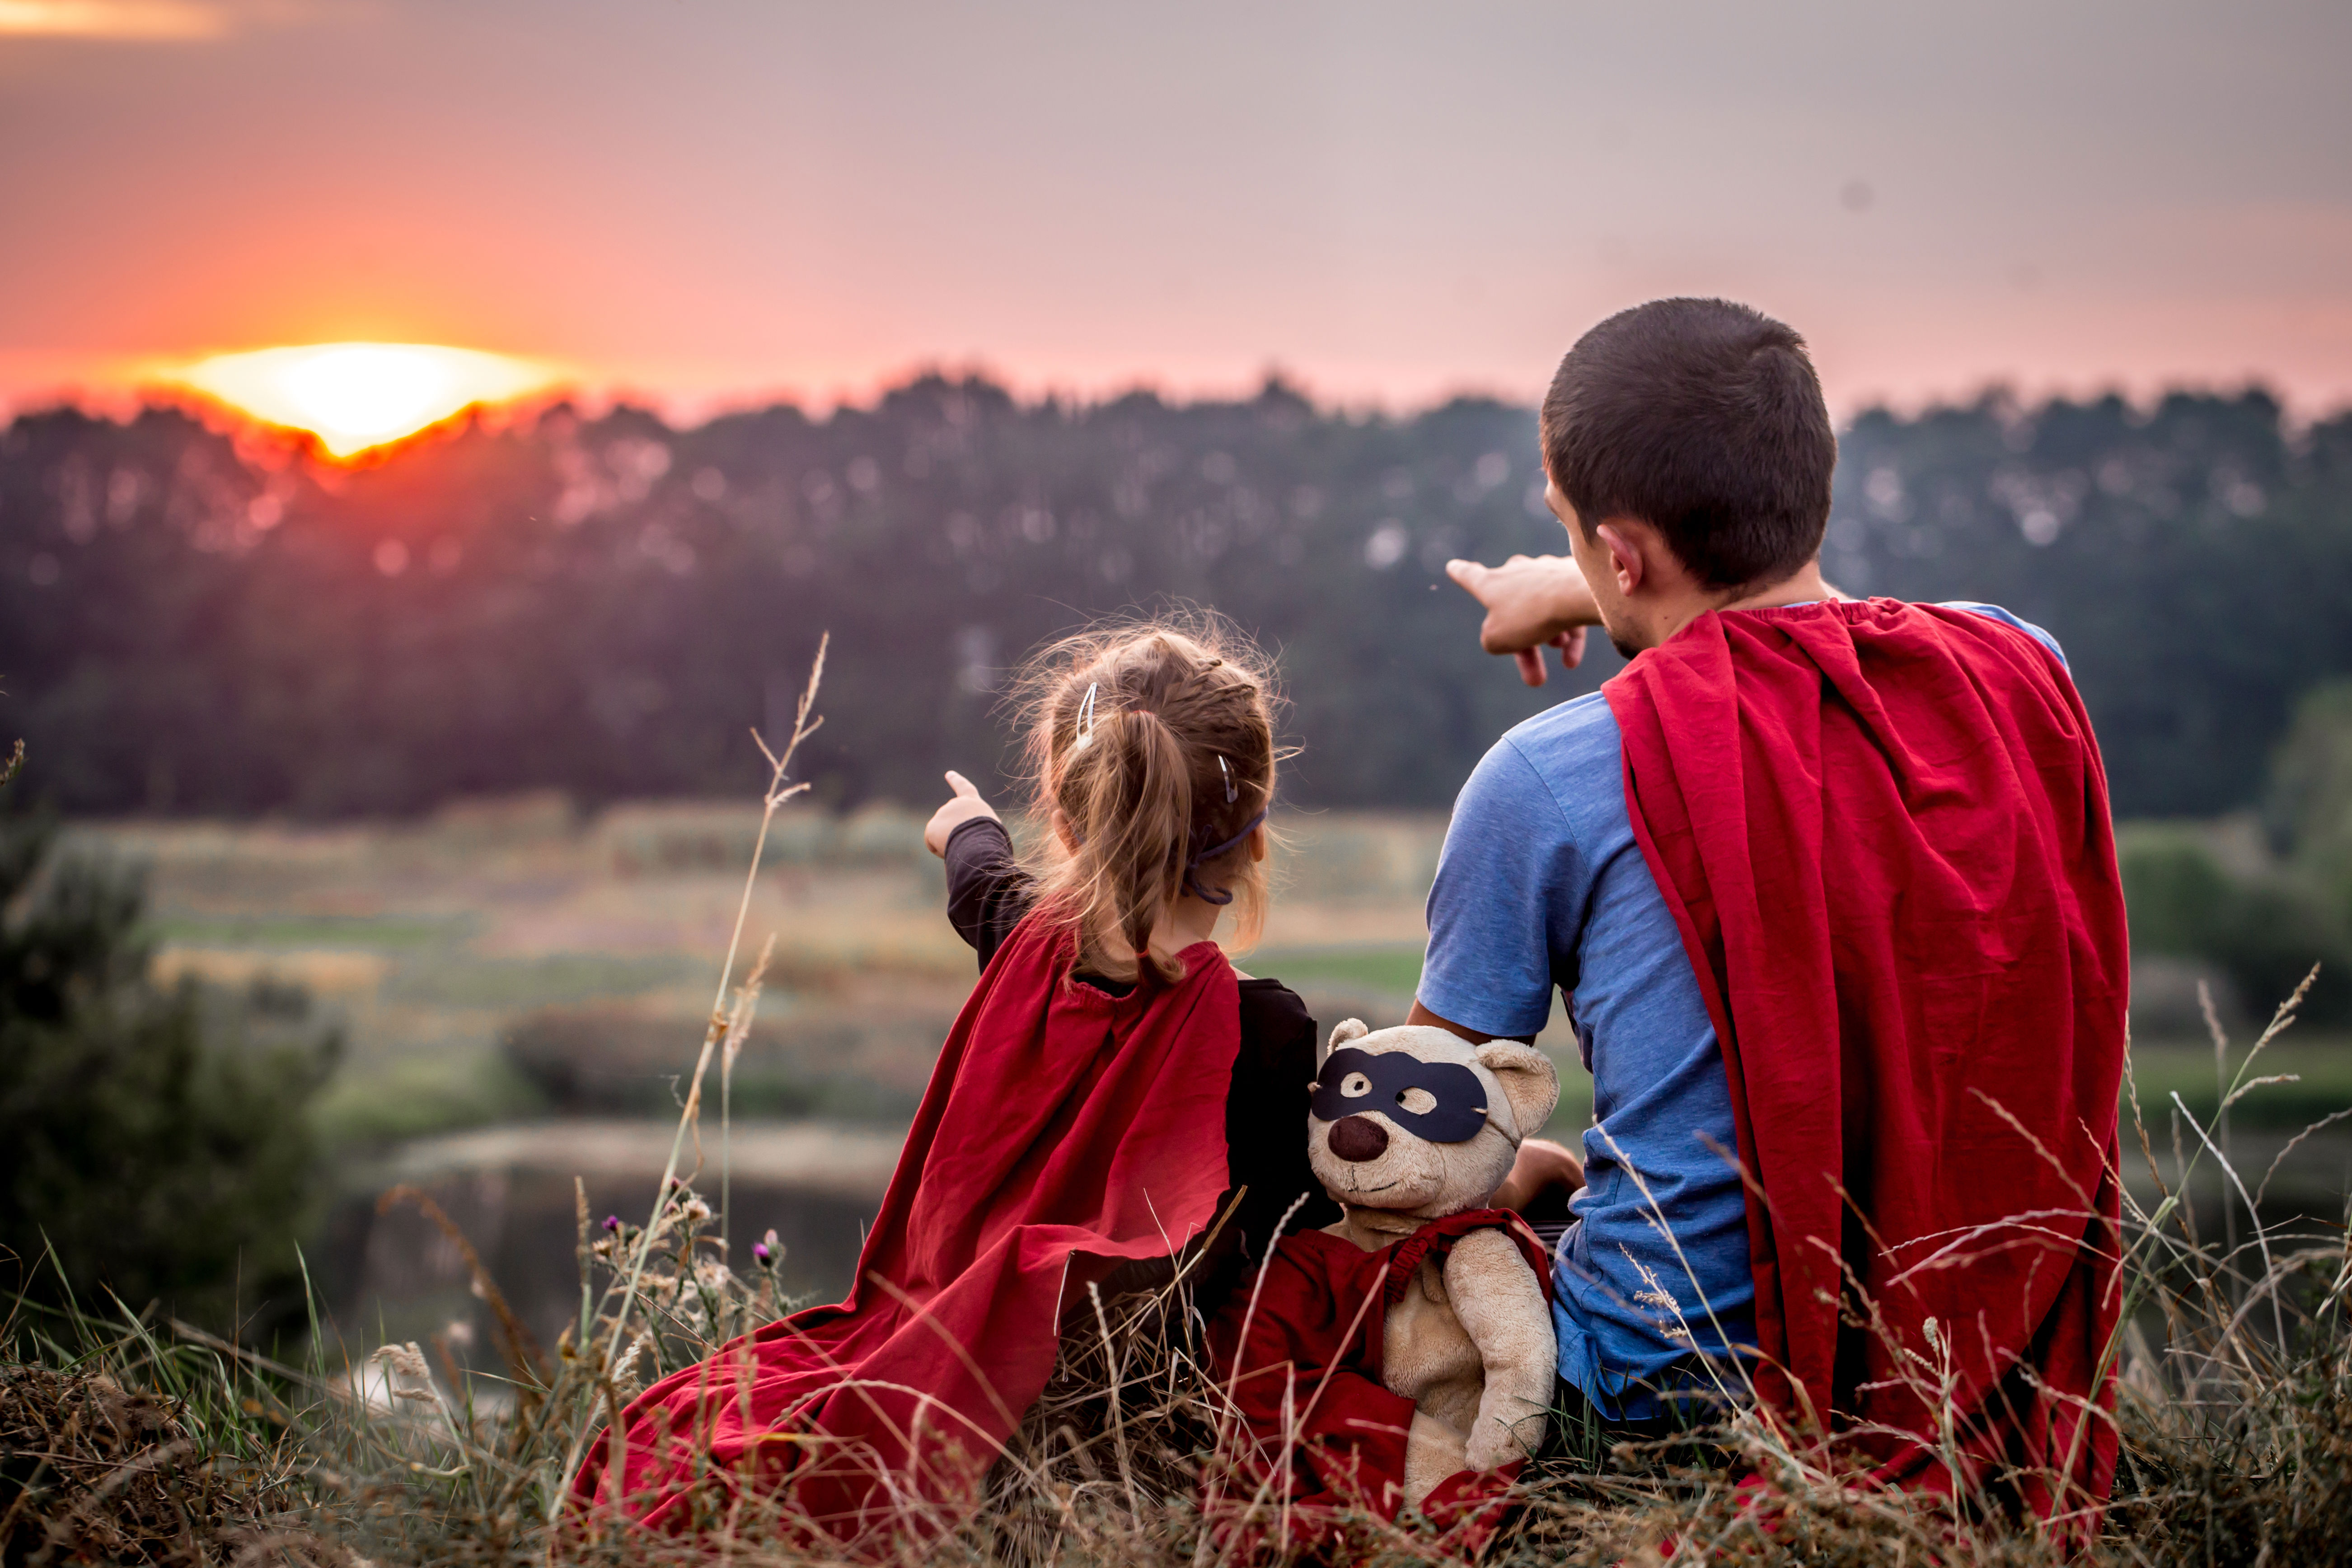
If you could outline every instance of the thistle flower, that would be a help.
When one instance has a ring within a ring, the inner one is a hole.
[[[753,1243],[751,1253],[756,1263],[764,1268],[770,1265],[773,1257],[772,1250],[765,1241]]]
[[[603,1228],[607,1234],[616,1235],[623,1229],[623,1220],[615,1214],[609,1214],[603,1222]]]

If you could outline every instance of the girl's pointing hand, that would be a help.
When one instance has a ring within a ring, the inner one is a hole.
[[[978,817],[1000,820],[997,811],[982,796],[975,786],[961,773],[951,770],[943,775],[953,795],[933,813],[924,830],[924,845],[932,853],[944,858],[948,839],[960,825]]]

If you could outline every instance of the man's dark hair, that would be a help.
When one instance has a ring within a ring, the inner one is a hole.
[[[1677,558],[1707,587],[1765,586],[1789,576],[1818,552],[1830,510],[1836,443],[1816,374],[1798,332],[1748,307],[1720,300],[1677,298],[1653,301],[1614,315],[1586,332],[1563,359],[1541,407],[1541,442],[1548,472],[1588,531],[1612,515],[1636,518],[1658,529]]]

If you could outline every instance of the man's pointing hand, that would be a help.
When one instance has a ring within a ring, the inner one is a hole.
[[[1480,603],[1487,612],[1480,632],[1481,647],[1492,654],[1514,654],[1522,679],[1530,687],[1544,685],[1547,676],[1542,651],[1547,646],[1559,648],[1564,668],[1575,668],[1583,656],[1587,627],[1599,620],[1598,608],[1580,569],[1570,557],[1513,555],[1499,568],[1464,559],[1448,561],[1447,575]]]

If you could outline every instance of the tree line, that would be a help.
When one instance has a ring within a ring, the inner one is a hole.
[[[1288,689],[1294,802],[1329,806],[1444,806],[1485,747],[1509,724],[1607,676],[1614,656],[1536,692],[1475,647],[1476,606],[1442,578],[1444,559],[1554,549],[1529,409],[1467,399],[1404,418],[1325,411],[1276,380],[1243,402],[1021,402],[986,381],[925,376],[824,417],[782,405],[681,430],[628,406],[593,418],[567,406],[500,428],[465,420],[350,470],[162,406],[121,423],[65,408],[19,416],[0,437],[0,731],[30,742],[26,787],[69,813],[414,814],[457,796],[556,785],[587,805],[630,795],[748,793],[761,772],[746,727],[780,724],[821,632],[833,634],[826,722],[809,760],[821,800],[929,802],[945,766],[981,775],[1006,763],[998,693],[1029,648],[1088,618],[1177,599],[1216,606],[1278,650]],[[2119,816],[2205,815],[2254,803],[2298,697],[2352,667],[2352,415],[2298,430],[2267,395],[2024,405],[1996,395],[1911,416],[1872,411],[1844,432],[1825,568],[1849,592],[2000,602],[2059,637],[2100,731]]]

